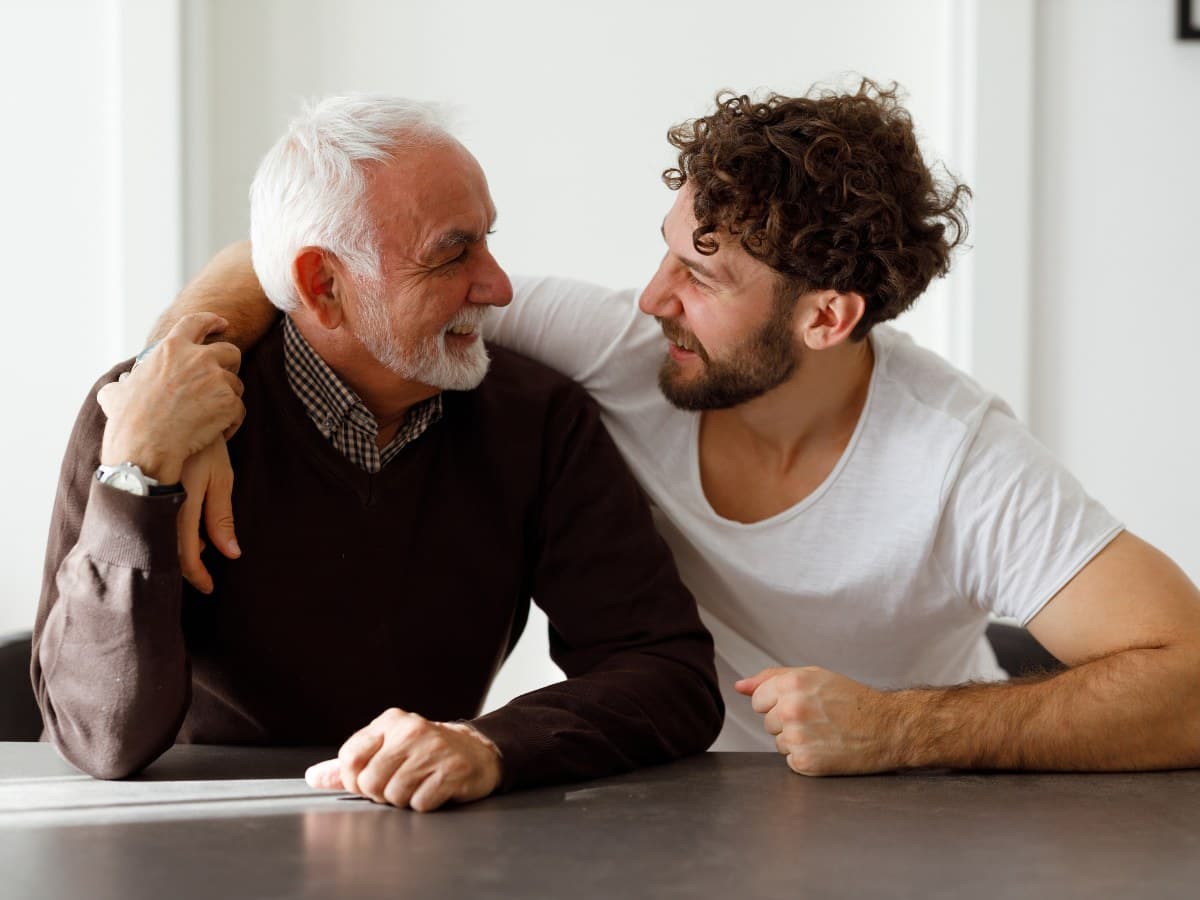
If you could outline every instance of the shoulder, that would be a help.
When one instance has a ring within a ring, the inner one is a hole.
[[[910,336],[889,326],[878,326],[871,334],[881,386],[895,394],[902,395],[926,410],[929,415],[961,423],[975,430],[987,409],[995,407],[1008,411],[1005,403],[964,372],[939,355],[915,343]]]
[[[563,407],[577,408],[594,406],[594,402],[583,388],[569,377],[548,366],[513,351],[493,345],[489,347],[491,362],[487,376],[474,392],[482,402],[511,409],[541,409]]]

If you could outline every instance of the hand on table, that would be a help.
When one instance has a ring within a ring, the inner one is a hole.
[[[768,668],[734,684],[738,692],[752,697],[752,708],[763,716],[764,729],[775,737],[777,750],[785,757],[790,768],[800,774],[813,775],[862,774],[893,770],[901,766],[901,761],[894,748],[895,732],[887,704],[887,695],[833,672],[815,667],[793,668]]]
[[[494,745],[471,727],[463,723],[434,722],[398,709],[389,709],[348,739],[339,750],[338,757],[310,767],[305,776],[310,787],[328,790],[346,790],[377,802],[424,812],[434,810],[450,801],[466,802],[483,798],[495,791],[501,780],[500,757]]]
[[[224,318],[206,313],[184,316],[148,357],[123,380],[105,386],[97,397],[108,418],[103,437],[100,462],[111,465],[132,461],[147,475],[163,483],[177,483],[184,461],[223,435],[231,435],[244,419],[245,411],[241,398],[243,387],[236,374],[240,361],[240,352],[234,345],[222,342],[210,344],[200,343],[208,336],[226,327]]]

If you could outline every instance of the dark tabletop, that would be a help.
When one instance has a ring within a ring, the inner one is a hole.
[[[177,747],[136,780],[100,783],[74,771],[45,744],[0,744],[0,898],[473,898],[772,897],[1053,898],[1200,898],[1200,772],[1109,775],[916,774],[818,779],[794,776],[774,754],[710,754],[601,781],[513,794],[427,815],[308,790],[301,779],[305,766],[329,755],[326,750]]]

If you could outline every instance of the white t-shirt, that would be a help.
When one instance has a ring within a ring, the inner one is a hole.
[[[990,612],[1026,623],[1123,528],[1019,423],[1005,404],[952,366],[891,327],[878,326],[870,333],[875,359],[865,408],[842,458],[822,484],[800,503],[764,521],[744,525],[721,517],[709,505],[701,487],[697,443],[700,414],[676,409],[661,395],[656,379],[666,346],[657,322],[637,309],[637,291],[619,291],[561,279],[516,279],[516,299],[491,322],[490,339],[553,367],[581,383],[598,402],[611,435],[652,503],[655,519],[714,639],[721,687],[727,708],[726,725],[714,749],[775,750],[747,699],[733,691],[732,682],[769,666],[821,666],[877,688],[944,685],[1005,678],[984,635]]]

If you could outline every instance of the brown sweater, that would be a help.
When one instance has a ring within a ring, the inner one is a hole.
[[[376,475],[347,462],[317,431],[284,378],[281,330],[277,328],[242,362],[248,418],[229,446],[237,478],[233,497],[242,559],[205,554],[216,588],[207,598],[183,583],[177,558],[175,517],[182,496],[141,498],[94,482],[104,421],[94,394],[128,363],[103,376],[84,403],[68,445],[55,506],[34,636],[33,681],[49,737],[68,760],[96,777],[124,777],[145,767],[175,742],[336,745],[390,706],[438,720],[468,719],[502,751],[505,789],[599,776],[703,750],[717,736],[723,712],[715,677],[712,645],[640,494],[586,395],[572,382],[519,356],[494,348],[491,372],[477,390],[444,394],[444,417]],[[549,614],[552,657],[569,677],[476,719],[488,687],[524,627],[531,596]]]

